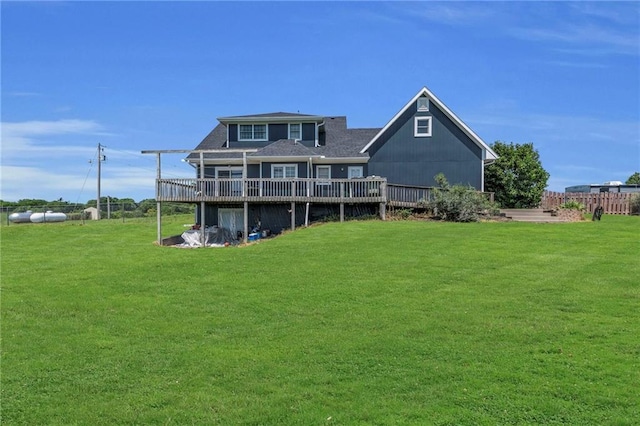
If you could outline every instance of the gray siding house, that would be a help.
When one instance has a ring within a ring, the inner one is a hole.
[[[425,86],[412,98],[382,128],[348,128],[347,117],[278,112],[274,113],[220,117],[216,126],[185,158],[196,169],[196,177],[193,181],[158,179],[156,200],[164,201],[200,202],[198,213],[199,222],[206,225],[224,226],[245,236],[251,230],[266,229],[274,233],[332,215],[350,215],[379,214],[383,217],[387,205],[413,205],[435,185],[434,177],[442,172],[451,183],[469,185],[480,191],[484,191],[484,166],[498,158],[491,148]]]

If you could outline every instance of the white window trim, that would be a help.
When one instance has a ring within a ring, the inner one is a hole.
[[[289,123],[288,126],[288,139],[291,139],[302,140],[302,123]],[[299,126],[299,137],[297,138],[292,137],[291,134],[291,127],[292,125],[296,125]]]
[[[238,137],[238,141],[268,141],[269,137],[269,127],[267,123],[257,123],[249,124],[241,123],[237,125]],[[241,126],[251,126],[252,128],[252,138],[246,139],[241,138]],[[263,138],[259,139],[255,138],[255,127],[256,125],[261,126],[265,126],[265,138]]]
[[[432,135],[432,117],[430,116],[422,116],[418,117],[414,117],[414,137],[431,137]],[[418,130],[419,125],[417,124],[421,121],[425,121],[424,120],[428,121],[428,132],[422,133],[421,134]]]
[[[271,178],[274,178],[274,169],[278,167],[282,167],[283,169],[283,177],[277,179],[286,179],[297,178],[298,176],[298,168],[297,164],[293,163],[288,163],[286,164],[272,164],[271,167]],[[288,167],[293,167],[295,171],[295,176],[291,177],[287,177],[286,174],[286,168]]]
[[[318,180],[317,185],[330,185],[331,173],[331,166],[329,165],[316,165],[316,179]],[[324,178],[319,177],[320,173],[320,169],[324,169],[328,170],[328,177]]]
[[[363,166],[349,166],[348,169],[348,177],[349,179],[360,178],[364,177],[364,170]],[[355,177],[352,177],[352,170],[359,170],[359,176]]]
[[[215,179],[219,178],[219,172],[222,171],[229,171],[230,173],[234,171],[241,171],[244,178],[244,168],[240,166],[223,166],[221,167],[215,167]]]

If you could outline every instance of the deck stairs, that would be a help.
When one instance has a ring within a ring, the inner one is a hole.
[[[565,220],[556,216],[552,216],[550,211],[539,208],[541,209],[501,209],[500,213],[504,216],[514,221],[525,222],[537,222],[541,223],[550,222],[565,222]]]

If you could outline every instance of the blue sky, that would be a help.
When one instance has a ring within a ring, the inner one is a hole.
[[[562,191],[565,186],[623,180],[640,169],[640,2],[109,2],[1,2],[2,37],[1,139],[0,199],[11,201],[29,197],[82,203],[96,196],[96,144],[104,144],[107,161],[102,164],[102,195],[139,200],[154,197],[155,157],[141,154],[140,150],[193,149],[217,123],[216,117],[280,111],[325,115],[347,115],[350,127],[382,127],[425,85],[488,144],[497,140],[520,143],[533,142],[550,177],[548,188]],[[193,170],[176,156],[163,157],[163,177],[193,177]]]

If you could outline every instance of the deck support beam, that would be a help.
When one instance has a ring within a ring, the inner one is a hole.
[[[344,222],[344,203],[342,200],[340,203],[340,221],[341,223]],[[345,195],[345,187],[344,182],[341,182],[340,185],[340,198],[343,199],[344,199]]]
[[[157,239],[158,245],[162,245],[161,220],[161,202],[157,201],[156,206],[157,231]],[[161,178],[161,155],[159,152],[156,154],[157,164],[157,168],[156,191],[156,199],[158,200],[159,196],[159,186],[158,182]]]
[[[379,206],[380,213],[380,217],[382,221],[386,220],[386,203],[380,203],[380,208]]]
[[[204,248],[206,240],[205,231],[206,227],[205,202],[201,200],[200,207],[200,218],[201,244]],[[204,179],[205,175],[204,164],[204,156],[203,152],[200,152],[200,179]]]
[[[248,241],[248,233],[249,229],[248,218],[248,202],[244,201],[243,212],[243,242],[246,244]]]

